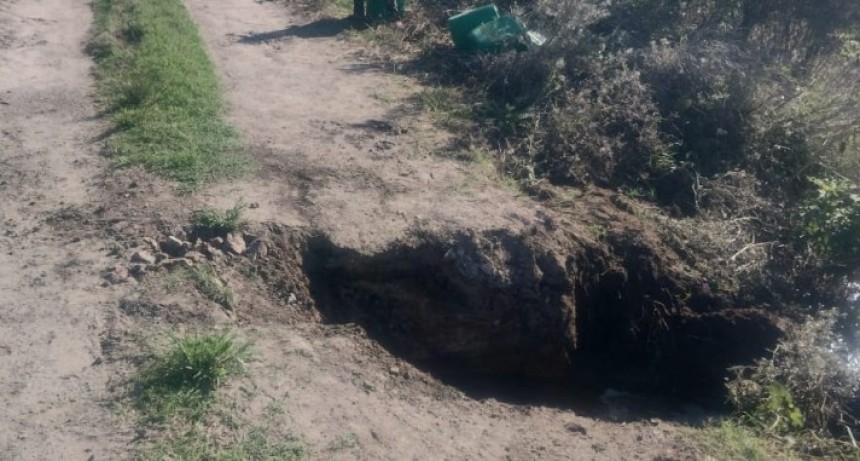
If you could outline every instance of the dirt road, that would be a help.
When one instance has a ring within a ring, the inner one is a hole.
[[[101,244],[83,235],[69,236],[61,230],[62,224],[79,207],[96,200],[100,194],[93,181],[101,167],[96,139],[101,129],[91,97],[90,59],[82,52],[92,11],[87,0],[15,0],[0,3],[0,415],[0,459],[106,459],[117,453],[118,441],[107,404],[104,369],[92,365],[100,355],[99,337],[106,312],[113,307],[114,291],[98,289],[102,281],[98,271],[108,263]]]
[[[216,4],[204,1],[187,1],[210,48],[211,57],[219,67],[230,106],[230,118],[252,146],[257,146],[257,159],[264,171],[253,182],[208,191],[226,205],[238,195],[262,205],[252,217],[309,226],[326,231],[340,244],[375,249],[413,229],[521,227],[535,219],[535,205],[516,198],[517,192],[498,188],[489,167],[443,159],[439,153],[451,148],[448,136],[413,114],[407,98],[420,90],[414,81],[382,72],[358,60],[354,54],[361,49],[341,39],[348,21],[302,19],[291,14],[283,3],[230,0]]]

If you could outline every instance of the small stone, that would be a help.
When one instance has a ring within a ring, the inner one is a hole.
[[[245,242],[241,235],[237,235],[232,233],[228,233],[224,246],[225,251],[228,251],[234,254],[241,255],[245,252],[246,248]]]
[[[156,260],[154,256],[148,252],[143,250],[141,250],[134,253],[131,258],[131,262],[136,263],[144,264],[144,265],[148,264],[152,264],[156,262]]]
[[[140,278],[145,276],[146,272],[147,264],[135,264],[133,265],[132,265],[130,270],[130,274],[136,278]]]
[[[168,236],[165,240],[161,242],[161,249],[169,255],[174,256],[182,256],[188,248],[185,244],[187,243],[178,238],[174,236]]]
[[[202,253],[211,259],[217,259],[223,257],[223,252],[219,249],[213,246],[208,243],[204,243],[203,247],[201,251]]]
[[[266,258],[268,250],[266,244],[261,239],[257,238],[258,239],[253,240],[244,253],[247,256],[254,258]]]
[[[195,251],[187,251],[189,252],[185,253],[184,258],[191,260],[193,262],[197,263],[201,263],[205,262],[207,258],[206,257],[203,253]]]
[[[190,259],[184,258],[173,258],[162,261],[161,266],[171,269],[178,268],[191,268],[195,265]]]
[[[157,241],[154,239],[150,237],[143,237],[143,242],[147,244],[150,248],[152,250],[156,252],[160,252],[160,247]]]
[[[400,374],[401,372],[400,368],[396,366],[393,366],[389,368],[389,373],[396,376]]]
[[[224,239],[221,237],[215,237],[211,239],[209,243],[214,246],[218,248],[220,248],[224,243]]]
[[[121,283],[125,281],[129,278],[129,269],[122,265],[114,265],[105,275],[105,279],[112,284]]]
[[[297,298],[295,294],[291,293],[290,293],[287,299],[287,303],[289,304],[293,304],[297,302]]]

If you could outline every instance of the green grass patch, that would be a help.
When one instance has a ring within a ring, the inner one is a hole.
[[[207,238],[218,236],[224,237],[226,234],[238,231],[242,229],[246,223],[243,217],[243,213],[246,207],[244,203],[239,202],[234,206],[226,210],[220,210],[208,207],[196,210],[192,214],[192,223],[194,230],[198,237]]]
[[[141,165],[192,188],[211,178],[239,175],[244,169],[245,159],[239,154],[240,142],[238,135],[222,118],[224,107],[219,83],[202,41],[181,0],[95,0],[94,5],[96,19],[89,48],[97,63],[98,94],[114,126],[105,146],[120,165]]]
[[[308,450],[305,445],[295,438],[274,441],[262,428],[253,428],[246,434],[238,440],[222,445],[215,442],[211,437],[207,437],[200,429],[195,427],[183,433],[174,434],[140,452],[136,459],[149,461],[174,460],[195,461],[199,460],[220,461],[273,460],[293,461],[306,458]]]
[[[162,353],[154,356],[141,372],[136,390],[135,403],[145,422],[164,422],[177,415],[193,420],[201,419],[211,401],[213,392],[228,378],[245,372],[245,364],[251,357],[250,344],[237,342],[234,337],[226,333],[211,334],[174,338],[171,347]]]

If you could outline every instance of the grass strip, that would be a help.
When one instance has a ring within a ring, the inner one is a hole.
[[[244,169],[245,160],[239,152],[240,142],[238,134],[223,119],[224,104],[215,71],[195,26],[181,0],[94,0],[95,21],[89,51],[95,57],[99,99],[113,123],[106,146],[108,152],[117,159],[119,166],[140,165],[192,188],[214,178],[238,176]]]

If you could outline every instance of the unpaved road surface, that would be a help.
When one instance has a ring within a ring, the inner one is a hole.
[[[101,129],[91,97],[90,59],[82,52],[92,11],[87,0],[0,0],[0,460],[105,459],[117,456],[117,437],[107,403],[105,370],[93,364],[100,355],[99,339],[106,312],[113,307],[113,291],[100,289],[99,270],[108,263],[99,242],[81,234],[71,235],[63,232],[64,222],[77,209],[100,195],[93,181],[101,166],[95,140]]]
[[[210,55],[220,69],[232,120],[256,151],[262,169],[256,180],[209,191],[226,206],[238,196],[261,205],[252,217],[296,225],[308,225],[329,233],[336,242],[354,247],[379,248],[413,228],[432,230],[456,228],[517,228],[534,220],[535,204],[515,198],[515,192],[499,189],[485,169],[440,157],[439,152],[449,148],[446,135],[411,114],[403,100],[420,89],[409,79],[384,73],[355,59],[360,48],[339,36],[348,23],[328,20],[314,21],[292,15],[283,3],[246,0],[226,0],[216,3],[199,0],[189,0],[188,4],[210,48]]]

